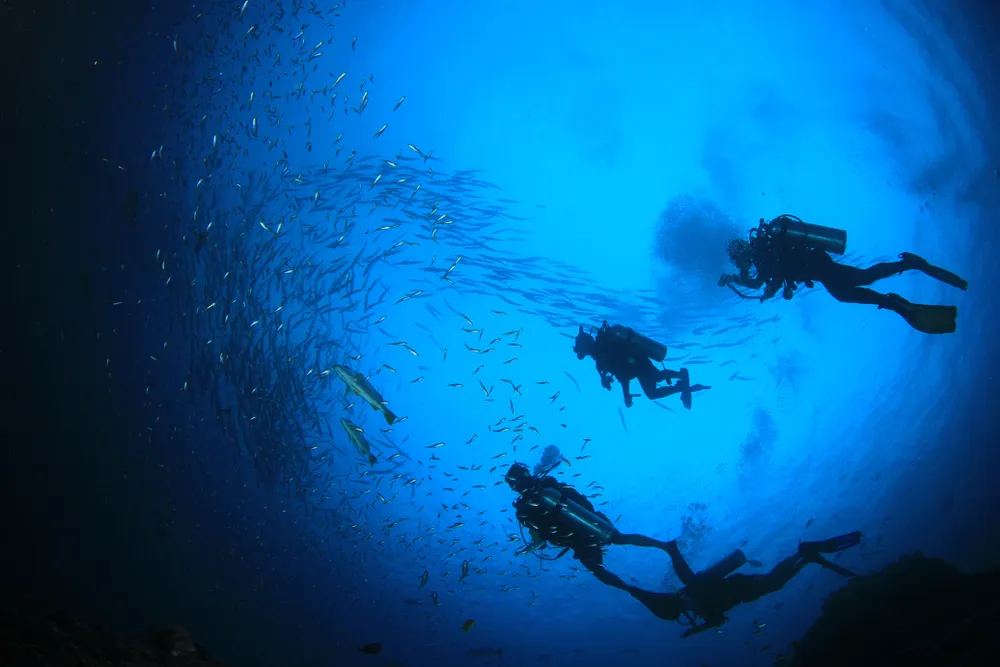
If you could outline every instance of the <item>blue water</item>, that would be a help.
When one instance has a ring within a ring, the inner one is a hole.
[[[47,432],[51,448],[11,447],[11,532],[22,539],[9,574],[126,633],[159,619],[176,619],[219,658],[249,665],[770,665],[818,618],[823,598],[846,582],[834,573],[809,566],[780,592],[733,610],[724,628],[688,639],[623,592],[603,586],[569,556],[553,562],[520,555],[505,467],[517,459],[534,467],[550,444],[565,456],[558,478],[588,492],[622,531],[676,540],[696,570],[740,548],[768,569],[807,541],[860,529],[866,540],[836,562],[865,574],[917,550],[974,570],[997,566],[999,516],[994,502],[995,318],[997,163],[996,101],[981,17],[934,3],[546,2],[325,3],[249,1],[176,6],[105,7],[62,20],[66,41],[44,57],[56,73],[37,84],[63,131],[38,134],[49,148],[35,159],[73,184],[50,215],[69,231],[41,256],[58,308],[24,297],[41,324],[15,334],[47,348],[43,372],[7,348],[7,364],[49,401],[46,415],[16,432]],[[760,305],[717,286],[729,239],[782,212],[848,231],[848,261],[861,266],[911,251],[968,279],[968,293],[909,273],[875,285],[916,302],[958,305],[958,331],[943,337],[920,334],[891,312],[836,302],[820,288]],[[668,367],[689,366],[693,382],[712,385],[685,411],[676,397],[624,407],[617,385],[609,394],[571,348],[576,329],[605,321],[628,324],[669,346]],[[607,549],[607,569],[645,589],[670,592],[680,585],[662,552],[618,546]],[[404,421],[390,427],[326,372],[337,362],[362,371]],[[346,439],[341,416],[364,428],[380,461],[370,468]],[[30,280],[26,262],[6,265],[10,280]],[[472,649],[503,649],[500,657],[469,656]]]

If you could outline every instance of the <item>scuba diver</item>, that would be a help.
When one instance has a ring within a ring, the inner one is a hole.
[[[689,410],[692,405],[692,393],[712,388],[704,385],[690,385],[689,370],[683,367],[680,371],[656,368],[650,359],[663,363],[667,353],[667,347],[623,325],[610,325],[605,320],[595,339],[580,326],[573,349],[581,361],[587,356],[593,357],[604,388],[611,390],[612,377],[617,378],[622,387],[626,407],[631,407],[634,395],[630,393],[629,387],[631,379],[637,379],[646,397],[653,400],[680,393],[683,406]],[[657,383],[665,380],[667,386],[657,387]],[[671,384],[674,379],[680,381],[675,385]]]
[[[516,554],[532,553],[549,543],[563,549],[556,557],[549,558],[536,553],[535,555],[545,560],[556,560],[572,550],[573,556],[589,569],[601,567],[603,556],[603,547],[611,545],[627,545],[658,548],[667,551],[671,543],[660,541],[640,534],[625,534],[618,531],[608,517],[595,509],[591,502],[579,491],[571,486],[559,482],[547,474],[559,464],[558,462],[540,475],[532,475],[525,463],[514,463],[508,470],[504,479],[519,496],[513,503],[519,525],[528,528],[531,539]]]
[[[766,223],[762,218],[758,227],[750,231],[748,242],[737,238],[729,243],[728,254],[740,273],[721,275],[718,285],[728,286],[743,298],[753,298],[736,289],[733,284],[754,290],[763,288],[762,302],[782,291],[784,299],[789,300],[800,283],[811,289],[816,281],[822,284],[834,298],[842,302],[874,305],[898,313],[915,329],[928,334],[953,333],[956,327],[957,307],[915,304],[894,293],[882,294],[865,287],[879,280],[911,270],[918,270],[931,277],[965,291],[969,284],[954,273],[935,266],[915,254],[903,252],[897,262],[883,262],[864,269],[835,262],[829,253],[844,254],[846,247],[847,235],[845,231],[807,223],[792,215],[782,215]]]
[[[659,618],[689,626],[682,636],[687,637],[724,624],[728,620],[725,613],[738,605],[751,602],[779,590],[807,564],[814,563],[847,577],[854,577],[854,573],[828,561],[821,554],[835,553],[860,544],[861,532],[855,532],[826,540],[814,542],[800,542],[797,553],[782,561],[769,573],[761,575],[732,574],[748,560],[740,549],[704,572],[694,573],[681,555],[675,542],[669,543],[666,550],[670,556],[675,570],[685,588],[676,593],[659,593],[645,590],[629,584],[600,566],[590,569],[597,579],[606,584],[628,592]]]

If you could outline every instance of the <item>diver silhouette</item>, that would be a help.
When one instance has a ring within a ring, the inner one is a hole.
[[[738,550],[707,570],[695,574],[681,555],[675,541],[667,544],[665,550],[669,554],[676,573],[685,587],[677,593],[657,593],[628,584],[602,566],[589,567],[587,562],[583,562],[599,581],[629,593],[659,618],[690,626],[682,635],[687,637],[724,624],[727,620],[725,613],[738,605],[751,602],[779,590],[810,562],[848,577],[855,576],[852,572],[830,562],[821,555],[838,552],[860,544],[861,532],[856,532],[817,542],[800,542],[797,553],[782,561],[765,575],[743,575],[732,573],[748,561],[743,552]]]
[[[931,277],[965,291],[969,284],[954,273],[930,264],[923,258],[908,252],[901,253],[899,261],[879,263],[865,269],[838,263],[828,253],[843,254],[846,249],[846,231],[803,222],[795,216],[782,215],[766,223],[762,218],[757,228],[751,230],[748,242],[737,238],[729,243],[728,253],[731,261],[740,271],[736,274],[723,274],[717,284],[730,287],[744,298],[751,298],[735,289],[733,284],[754,290],[764,288],[760,301],[768,300],[782,290],[785,300],[791,299],[800,282],[811,289],[816,281],[821,283],[834,298],[842,302],[872,305],[898,313],[915,329],[928,334],[953,333],[956,328],[957,307],[915,304],[894,293],[883,294],[867,288],[872,283],[909,270],[920,271]]]
[[[602,386],[610,391],[613,376],[621,384],[626,407],[631,407],[633,397],[629,389],[631,379],[637,379],[646,397],[655,400],[680,393],[683,406],[689,410],[692,405],[692,393],[712,388],[704,385],[690,385],[689,370],[683,367],[680,371],[655,368],[651,359],[661,362],[666,358],[667,347],[623,325],[609,325],[606,320],[594,338],[580,327],[574,343],[574,351],[580,360],[590,355],[594,358]],[[667,386],[659,387],[658,382],[666,382]],[[675,385],[670,384],[675,380],[679,382]]]
[[[592,503],[578,490],[547,475],[532,475],[524,463],[514,463],[504,477],[511,489],[520,494],[513,504],[519,524],[529,530],[531,541],[518,551],[518,555],[533,552],[547,543],[563,548],[557,559],[572,549],[573,556],[589,569],[602,565],[603,548],[610,545],[627,545],[658,548],[667,552],[670,544],[639,534],[627,534],[619,532],[608,517],[595,509]]]

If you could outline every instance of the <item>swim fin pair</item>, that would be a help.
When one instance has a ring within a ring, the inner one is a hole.
[[[683,367],[680,372],[681,400],[684,407],[690,410],[692,406],[692,393],[695,392],[709,389],[712,387],[698,384],[692,386],[690,383],[689,370]]]
[[[954,333],[956,329],[957,307],[949,306],[914,304],[897,294],[891,293],[886,295],[889,301],[887,304],[879,306],[880,309],[889,309],[901,315],[914,329],[929,334],[941,334]]]
[[[900,254],[901,260],[910,268],[920,271],[933,278],[964,291],[968,289],[968,282],[957,275],[942,268],[932,265],[923,258],[912,253],[905,252]]]
[[[798,552],[805,561],[816,564],[848,577],[856,576],[853,572],[836,565],[824,558],[821,554],[835,553],[859,545],[863,536],[859,531],[821,541],[800,542]]]

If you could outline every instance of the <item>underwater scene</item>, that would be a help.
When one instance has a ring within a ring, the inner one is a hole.
[[[7,321],[0,353],[10,396],[5,403],[3,665],[84,665],[689,667],[1000,664],[1000,506],[997,502],[996,359],[997,206],[1000,201],[1000,77],[995,70],[995,6],[894,0],[552,2],[240,0],[10,3],[3,10],[12,89],[8,139],[20,175],[9,177],[10,236],[2,252]]]

